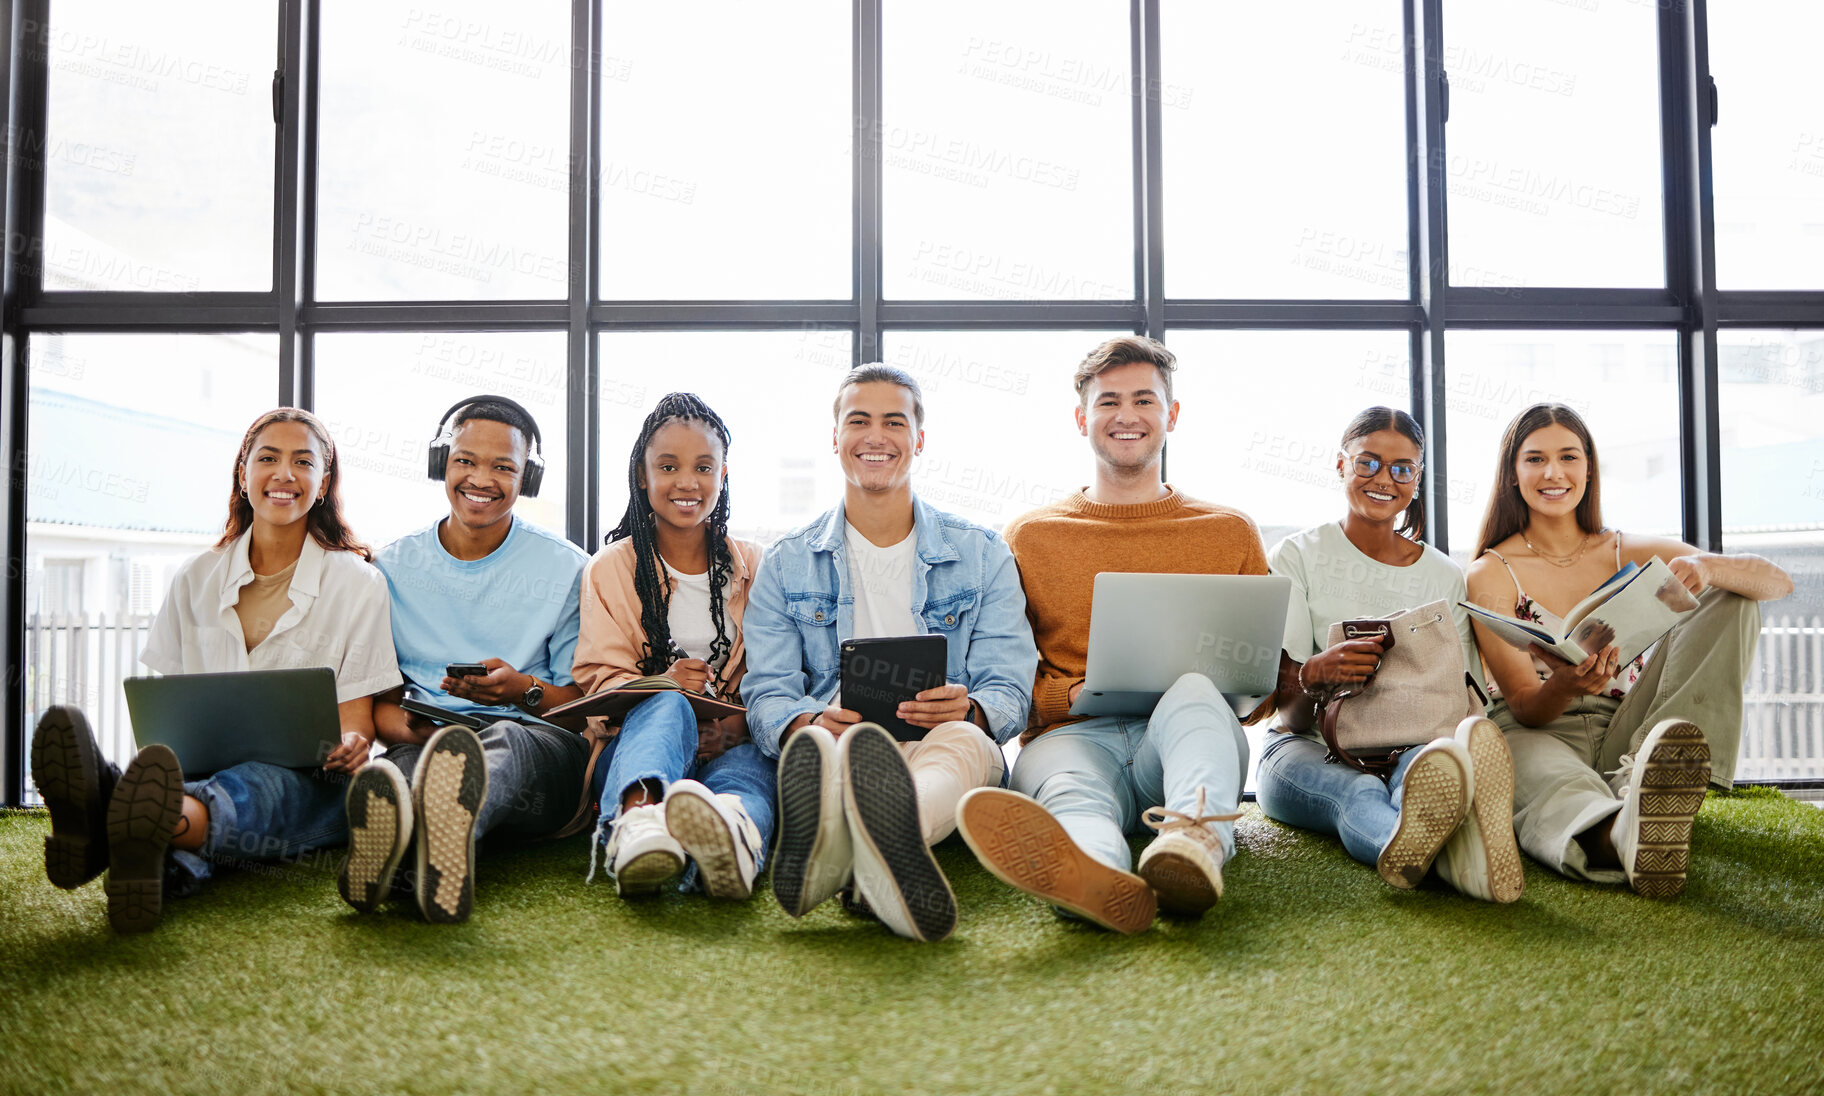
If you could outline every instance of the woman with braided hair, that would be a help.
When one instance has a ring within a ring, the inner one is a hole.
[[[688,690],[737,701],[746,663],[740,623],[761,547],[728,536],[727,427],[695,394],[673,393],[663,397],[646,419],[629,457],[627,510],[585,572],[581,594],[581,627],[574,674],[590,694],[647,676],[666,675]],[[775,766],[748,740],[744,715],[700,722],[682,694],[665,691],[638,704],[616,728],[594,718],[588,733],[594,741],[587,801],[568,832],[582,829],[591,813],[597,817],[591,863],[601,854],[621,896],[656,892],[694,861],[697,871],[685,880],[686,890],[698,884],[713,898],[748,898],[774,824]]]

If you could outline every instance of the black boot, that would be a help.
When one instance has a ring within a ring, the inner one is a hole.
[[[34,785],[50,811],[53,832],[45,839],[45,868],[51,882],[62,889],[75,889],[99,875],[108,865],[107,807],[122,771],[102,757],[82,711],[74,706],[52,706],[40,717],[32,743],[32,774]]]

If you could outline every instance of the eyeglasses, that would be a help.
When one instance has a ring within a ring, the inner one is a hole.
[[[1399,484],[1407,484],[1415,481],[1420,471],[1420,466],[1411,462],[1401,461],[1388,464],[1376,458],[1365,456],[1359,456],[1353,459],[1355,474],[1361,478],[1373,478],[1385,464],[1393,481]]]

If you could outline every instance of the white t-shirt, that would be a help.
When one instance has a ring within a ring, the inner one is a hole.
[[[1420,559],[1405,567],[1397,567],[1374,560],[1351,543],[1338,522],[1332,522],[1288,536],[1267,553],[1270,573],[1291,578],[1292,586],[1285,627],[1284,648],[1293,659],[1302,663],[1326,647],[1330,624],[1346,619],[1377,618],[1439,600],[1450,602],[1466,666],[1481,684],[1481,663],[1466,611],[1456,603],[1467,598],[1465,574],[1450,558],[1430,545],[1423,545]]]
[[[911,609],[914,562],[916,551],[916,531],[911,532],[899,543],[886,547],[877,547],[851,525],[845,522],[850,585],[854,595],[854,634],[848,638],[896,637],[923,634],[925,629]]]
[[[711,609],[710,574],[706,573],[691,575],[680,572],[665,564],[672,586],[668,608],[668,623],[672,644],[690,657],[709,661],[716,635]],[[715,661],[711,661],[712,674],[719,675],[727,658],[726,651]]]
[[[172,674],[325,667],[335,672],[338,703],[382,692],[402,683],[390,626],[390,599],[384,575],[351,551],[328,552],[307,536],[288,588],[291,607],[281,615],[266,638],[249,653],[236,607],[242,588],[256,577],[249,560],[250,534],[244,534],[223,551],[208,550],[187,562],[177,575],[151,627],[149,641],[139,661],[157,673]]]

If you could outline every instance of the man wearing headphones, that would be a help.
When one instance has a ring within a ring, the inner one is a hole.
[[[383,549],[374,561],[389,582],[393,639],[406,685],[375,698],[374,722],[387,754],[359,772],[349,787],[350,853],[338,883],[344,899],[359,910],[371,910],[390,895],[395,872],[417,833],[412,889],[423,917],[434,922],[462,922],[472,909],[474,841],[488,832],[535,839],[568,822],[582,794],[589,745],[582,737],[544,722],[537,716],[582,694],[571,678],[578,633],[580,576],[588,556],[561,536],[515,518],[512,508],[519,497],[536,495],[544,471],[538,427],[522,406],[501,396],[479,396],[461,401],[445,413],[429,454],[429,478],[444,483],[449,515]],[[448,722],[405,710],[401,701],[429,703],[462,720]]]

